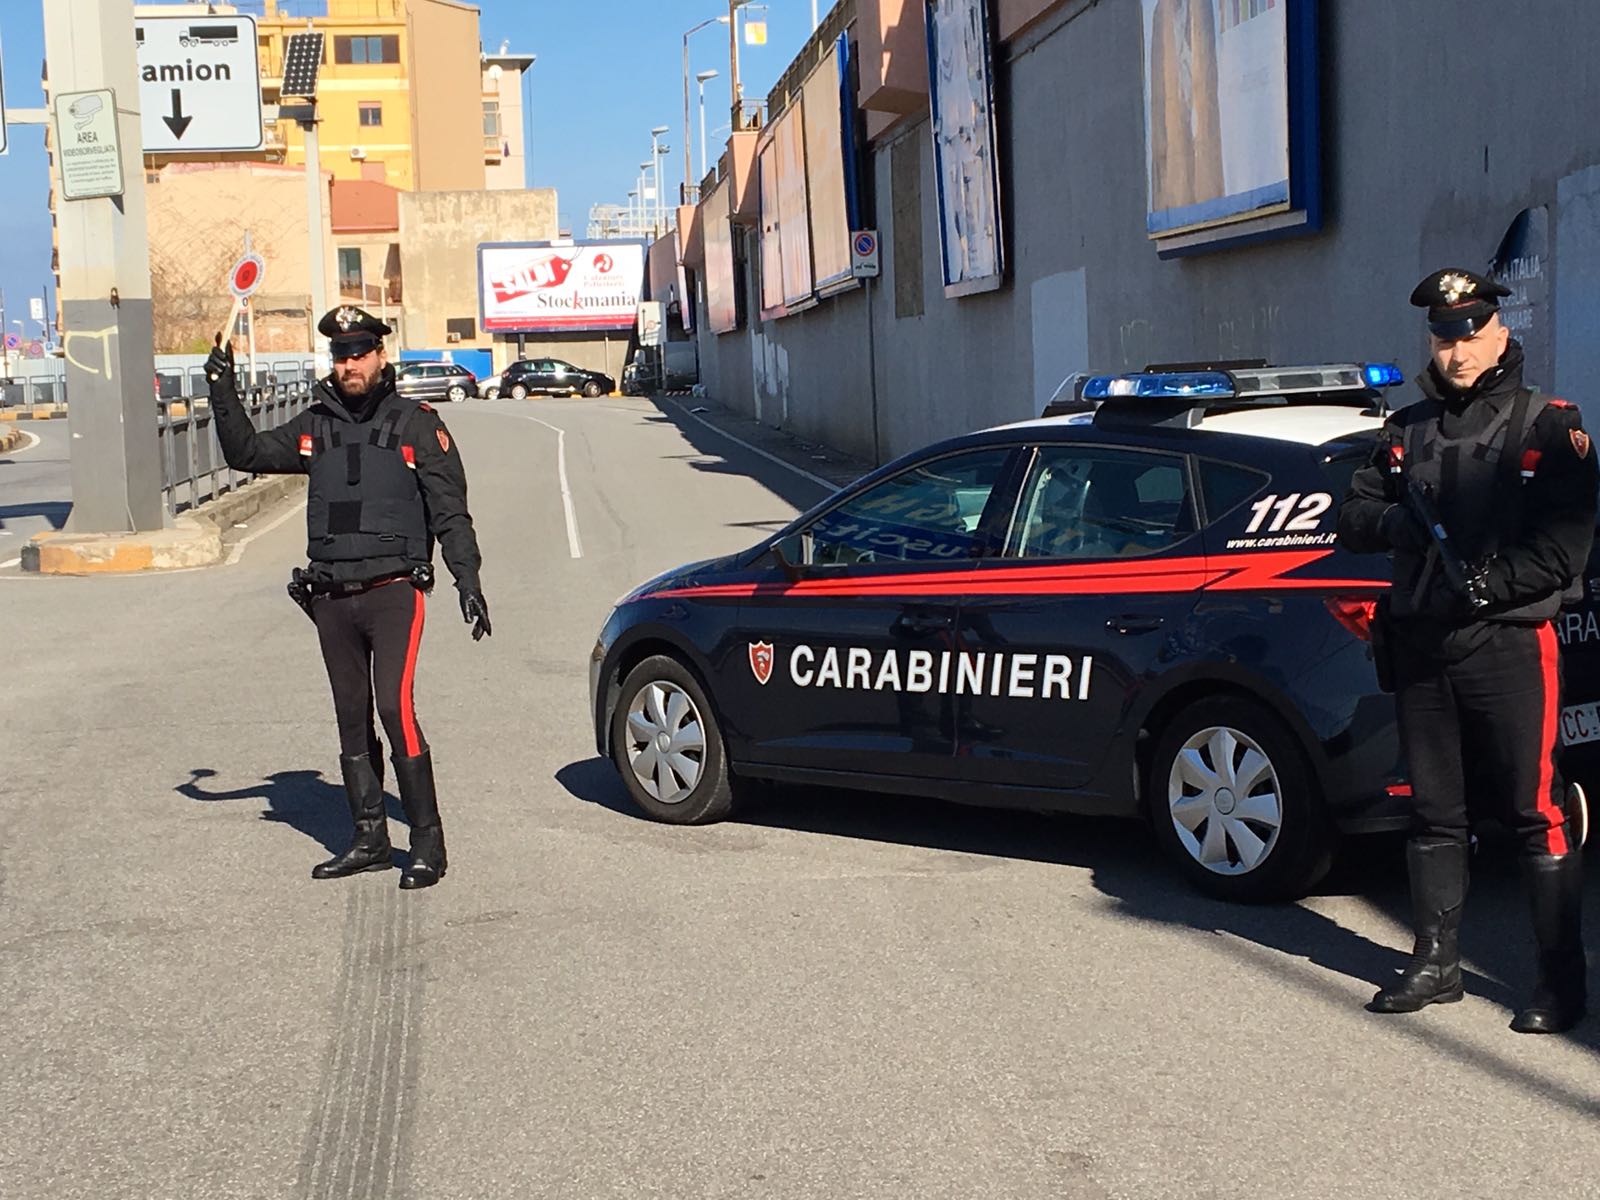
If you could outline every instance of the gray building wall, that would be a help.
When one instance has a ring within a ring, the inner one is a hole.
[[[1589,386],[1600,355],[1600,124],[1587,118],[1600,104],[1593,48],[1600,43],[1600,5],[1527,4],[1512,14],[1497,0],[1459,0],[1448,23],[1416,4],[1323,3],[1321,39],[1325,221],[1321,233],[1164,261],[1144,233],[1146,186],[1139,3],[1123,1],[1066,7],[999,52],[998,103],[1009,279],[1001,291],[948,301],[939,276],[937,204],[927,121],[923,118],[874,146],[870,163],[885,271],[872,296],[880,457],[887,458],[944,436],[1035,414],[1064,376],[1075,370],[1135,369],[1153,361],[1259,356],[1275,362],[1395,360],[1412,373],[1425,353],[1421,322],[1406,298],[1421,275],[1444,264],[1484,269],[1519,211],[1532,208],[1546,231],[1525,314],[1530,381],[1568,393],[1600,426],[1600,389]],[[763,420],[870,458],[873,444],[864,294],[853,290],[810,311],[701,341],[702,377],[716,397]]]

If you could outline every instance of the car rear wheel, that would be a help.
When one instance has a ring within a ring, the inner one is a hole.
[[[447,392],[447,397],[450,402],[457,403],[464,402],[466,398],[466,391],[464,387],[460,385],[452,385]]]
[[[600,396],[603,392],[601,385],[595,381],[589,381],[582,387],[582,396],[589,398],[595,398]]]
[[[1188,878],[1203,891],[1234,901],[1262,901],[1302,897],[1328,872],[1336,840],[1309,762],[1287,729],[1268,709],[1252,700],[1228,696],[1201,700],[1180,711],[1160,734],[1150,766],[1146,794],[1158,840]]]
[[[698,681],[678,660],[659,654],[643,661],[626,676],[612,721],[611,744],[613,760],[635,802],[653,819],[674,824],[701,824],[723,819],[732,809],[734,796],[718,721]]]
[[[519,383],[513,385],[509,393],[513,399],[520,400],[525,399],[528,394],[528,388],[524,385]]]

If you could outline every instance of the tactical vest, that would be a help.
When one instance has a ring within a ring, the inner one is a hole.
[[[1534,422],[1549,400],[1532,389],[1522,387],[1485,430],[1456,439],[1444,435],[1439,414],[1406,425],[1403,436],[1406,475],[1431,490],[1442,522],[1464,560],[1471,564],[1498,552],[1501,547],[1515,540],[1521,529],[1525,507],[1524,486],[1536,471],[1538,454],[1527,447]],[[1416,589],[1426,561],[1426,553],[1395,551],[1392,608],[1396,616],[1446,616],[1430,609],[1431,587],[1418,596]],[[1565,600],[1581,599],[1581,581],[1574,580],[1565,593],[1558,590],[1514,608],[1491,610],[1488,620],[1535,624],[1554,618]],[[1436,562],[1430,567],[1437,576],[1442,570]]]
[[[400,557],[419,563],[430,562],[431,549],[421,489],[416,478],[414,448],[402,442],[400,426],[415,408],[415,403],[392,393],[381,402],[369,422],[341,422],[320,411],[313,414],[311,433],[302,437],[300,453],[310,458],[307,510],[308,526],[308,556],[312,561],[341,562]]]

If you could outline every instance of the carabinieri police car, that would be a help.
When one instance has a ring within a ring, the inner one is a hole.
[[[1166,369],[1082,380],[1072,413],[979,432],[930,446],[871,473],[747,551],[677,569],[636,588],[610,614],[591,657],[591,696],[599,752],[613,760],[634,800],[651,817],[676,824],[712,821],[729,814],[745,780],[762,779],[918,794],[961,802],[1148,818],[1169,854],[1197,885],[1229,899],[1301,895],[1328,869],[1338,833],[1405,828],[1405,792],[1392,699],[1378,692],[1365,632],[1374,600],[1389,584],[1385,558],[1349,555],[1335,546],[1335,509],[1387,414],[1382,390],[1402,380],[1390,364],[1251,367]]]

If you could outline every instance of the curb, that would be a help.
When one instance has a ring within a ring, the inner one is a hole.
[[[0,453],[6,453],[16,448],[23,440],[23,431],[13,426],[0,432]]]
[[[53,531],[37,534],[21,550],[21,570],[34,573],[72,576],[182,570],[217,565],[225,556],[222,532],[305,489],[306,477],[294,474],[253,482],[177,517],[168,529],[129,533],[70,534]]]
[[[27,409],[8,409],[0,412],[0,422],[13,422],[21,420],[37,420],[66,419],[69,414],[66,408],[39,407]]]

